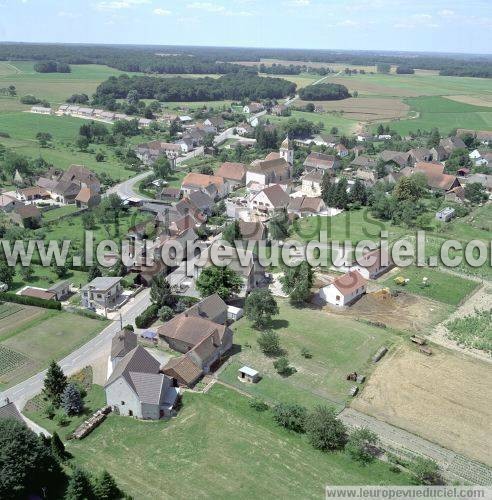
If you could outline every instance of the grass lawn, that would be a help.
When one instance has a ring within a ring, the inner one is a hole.
[[[367,324],[312,308],[296,309],[290,306],[286,300],[278,300],[281,314],[272,321],[272,327],[279,335],[281,344],[292,366],[298,371],[286,378],[277,374],[273,366],[274,358],[266,357],[259,349],[257,339],[260,334],[247,319],[243,318],[233,325],[234,337],[234,344],[239,346],[238,352],[233,356],[231,364],[220,375],[220,379],[245,391],[269,401],[295,402],[309,406],[321,403],[332,404],[341,410],[349,398],[347,393],[352,384],[345,379],[346,374],[353,371],[368,374],[371,368],[370,357],[383,345],[389,346],[400,339],[393,331],[371,326]],[[237,369],[246,364],[259,371],[263,378],[259,383],[251,385],[244,384],[237,379]],[[302,348],[307,348],[313,355],[309,360],[301,355]]]
[[[391,128],[400,134],[405,135],[418,130],[430,130],[434,127],[438,128],[442,134],[448,134],[452,129],[459,128],[466,128],[480,130],[492,130],[492,108],[484,106],[474,106],[469,104],[458,102],[438,96],[410,98],[404,100],[411,108],[412,112],[419,115],[415,118],[391,122]]]
[[[356,243],[365,239],[371,239],[375,241],[379,239],[381,231],[388,231],[390,241],[405,233],[404,229],[393,225],[389,222],[375,219],[366,208],[361,210],[347,211],[332,217],[319,216],[307,217],[300,219],[298,224],[294,225],[294,236],[306,241],[315,240],[320,240],[320,232],[326,234],[328,241],[338,241],[342,242],[346,240]]]
[[[67,205],[63,206],[50,210],[42,212],[42,218],[44,222],[50,222],[55,221],[62,217],[72,214],[80,210],[76,205]]]
[[[94,412],[106,405],[105,393],[103,387],[95,384],[88,390],[84,400],[84,410],[82,414],[70,417],[67,416],[67,421],[66,425],[60,426],[55,419],[51,419],[46,416],[44,412],[49,403],[43,399],[41,393],[28,402],[23,412],[28,418],[34,421],[45,429],[51,434],[56,431],[64,441],[66,436],[72,434],[75,429]],[[64,410],[59,410],[58,413],[64,413]]]
[[[16,271],[12,285],[11,291],[16,291],[26,285],[35,287],[48,288],[54,284],[61,281],[70,280],[76,286],[87,283],[87,272],[77,270],[69,269],[66,276],[60,279],[50,267],[46,267],[39,265],[31,264],[31,268],[34,272],[33,276],[27,281],[22,277],[20,270],[20,266],[16,266]]]
[[[458,276],[432,269],[413,266],[399,269],[398,273],[384,280],[382,284],[394,290],[402,290],[406,292],[415,294],[455,306],[475,290],[478,285],[476,282]],[[410,280],[406,285],[402,286],[395,283],[393,279],[398,275]],[[428,277],[428,286],[422,286],[423,277]]]
[[[106,468],[126,493],[136,498],[233,498],[322,498],[326,484],[410,484],[410,479],[404,474],[391,472],[387,464],[377,461],[365,467],[356,464],[343,453],[324,453],[314,450],[308,443],[306,438],[280,428],[274,423],[270,412],[259,413],[249,407],[248,399],[227,388],[216,384],[207,395],[184,393],[183,407],[176,418],[169,421],[143,422],[130,418],[110,415],[104,423],[82,441],[70,441],[66,449],[73,454],[75,463],[96,473]]]
[[[107,321],[94,319],[59,311],[42,310],[41,314],[26,322],[23,317],[23,310],[9,317],[9,328],[3,328],[0,333],[0,349],[15,354],[20,355],[24,358],[22,363],[17,363],[12,369],[2,374],[0,378],[0,388],[14,385],[46,367],[52,359],[59,360],[100,332],[108,323]],[[39,308],[27,308],[28,311]]]

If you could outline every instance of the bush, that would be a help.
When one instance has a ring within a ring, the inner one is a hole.
[[[171,307],[167,306],[163,306],[159,309],[158,314],[159,318],[164,322],[168,321],[174,317],[174,312]]]
[[[277,333],[272,331],[265,331],[260,334],[257,341],[260,348],[263,353],[268,356],[274,356],[280,353],[281,351],[279,337]]]
[[[64,413],[58,413],[55,418],[55,421],[59,427],[64,427],[68,425],[70,421]]]
[[[146,328],[150,326],[157,318],[159,309],[156,304],[152,304],[147,308],[138,316],[135,319],[135,324],[137,328]]]
[[[291,367],[290,368],[289,361],[284,355],[283,357],[281,357],[273,363],[274,367],[279,374],[283,376],[287,376],[293,373],[295,369]]]
[[[301,350],[301,354],[304,358],[308,359],[312,358],[312,354],[309,350],[308,348],[304,347],[303,346]]]
[[[61,310],[61,303],[53,300],[47,300],[34,297],[19,295],[9,292],[0,292],[0,301],[10,302],[17,303],[25,305],[30,305],[44,308],[49,309]]]
[[[430,485],[439,484],[441,481],[440,473],[438,464],[434,461],[430,459],[426,459],[421,457],[418,457],[408,464],[408,467],[415,476],[420,484],[426,485]]]
[[[280,403],[275,406],[273,410],[275,420],[277,424],[289,430],[299,433],[305,432],[305,426],[307,414],[306,408],[302,406],[294,404],[286,404]]]
[[[265,402],[258,398],[253,398],[249,403],[250,407],[254,409],[259,412],[263,412],[267,410],[268,410],[269,406]]]
[[[352,459],[361,463],[362,464],[366,464],[374,460],[374,448],[378,441],[377,435],[373,432],[366,428],[361,428],[353,431],[350,435],[346,446],[346,450]]]

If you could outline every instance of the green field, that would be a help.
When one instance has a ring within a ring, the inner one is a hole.
[[[69,280],[76,286],[87,283],[87,272],[69,269],[65,278],[59,278],[57,276],[51,267],[44,267],[40,265],[32,264],[30,266],[34,273],[32,277],[29,281],[25,281],[20,272],[20,267],[16,267],[16,272],[14,276],[14,280],[12,284],[11,291],[16,291],[27,285],[30,286],[44,288],[48,288],[55,283],[62,281]]]
[[[139,499],[156,498],[240,498],[244,499],[263,498],[322,498],[326,484],[409,484],[410,480],[405,474],[391,472],[387,464],[377,461],[367,466],[360,466],[343,453],[324,453],[314,450],[305,438],[276,426],[269,412],[259,413],[249,407],[248,399],[229,389],[216,384],[207,394],[183,394],[183,407],[176,418],[169,421],[145,422],[125,417],[111,416],[83,441],[70,441],[66,449],[73,454],[75,463],[94,472],[107,469],[127,494]]]
[[[492,108],[484,106],[475,106],[450,100],[439,96],[430,97],[426,97],[408,98],[404,100],[411,108],[411,112],[416,117],[411,119],[407,119],[391,122],[391,129],[396,131],[401,135],[405,135],[418,130],[430,130],[434,127],[438,128],[442,134],[446,134],[456,128],[465,128],[479,130],[492,130]]]
[[[477,287],[479,283],[455,275],[428,268],[411,266],[399,269],[397,273],[383,281],[382,285],[390,288],[394,290],[399,290],[429,298],[437,301],[456,306],[474,291]],[[398,275],[410,280],[406,285],[402,286],[395,283],[393,279]],[[424,276],[428,278],[427,286],[422,285]]]
[[[26,379],[46,367],[52,359],[58,360],[65,356],[97,334],[107,325],[106,321],[88,318],[66,312],[62,312],[35,308],[29,306],[8,316],[8,324],[3,323],[0,332],[0,357],[2,364],[11,363],[11,368],[0,375],[0,388],[3,389]],[[32,318],[26,321],[27,316]]]
[[[101,145],[93,145],[94,152],[103,151],[106,155],[105,161],[97,162],[94,154],[79,151],[74,143],[81,125],[88,122],[87,120],[65,116],[63,117],[38,115],[27,112],[12,112],[0,114],[0,131],[8,133],[10,138],[0,138],[0,143],[20,154],[33,158],[42,157],[48,162],[54,164],[57,168],[66,169],[72,164],[82,164],[96,173],[106,173],[115,180],[125,180],[135,175],[134,171],[129,170],[113,155],[111,150]],[[46,132],[52,134],[53,142],[51,147],[41,148],[35,137],[38,132]]]
[[[80,210],[76,205],[65,205],[67,206],[62,206],[51,210],[43,211],[42,218],[44,222],[50,222],[58,220],[61,217],[65,217],[74,213]]]
[[[259,332],[253,328],[247,319],[243,318],[233,325],[234,342],[239,352],[233,356],[231,364],[220,375],[220,379],[241,389],[269,401],[295,402],[309,406],[321,403],[329,403],[341,409],[348,399],[348,391],[352,384],[345,379],[346,374],[353,371],[368,374],[371,368],[370,357],[383,345],[389,346],[400,339],[395,333],[323,311],[311,308],[295,309],[284,300],[279,300],[280,315],[274,318],[272,328],[279,334],[281,347],[287,351],[286,355],[297,372],[287,377],[283,377],[277,374],[273,366],[274,358],[268,358],[260,350],[257,344]],[[237,369],[244,365],[248,365],[259,371],[263,378],[259,383],[251,385],[244,384],[237,379]],[[309,359],[302,356],[300,351],[305,347],[314,355]]]

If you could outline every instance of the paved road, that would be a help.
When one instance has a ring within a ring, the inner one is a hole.
[[[409,432],[365,414],[351,408],[346,408],[339,415],[340,419],[348,426],[354,428],[366,427],[377,434],[381,443],[385,449],[409,458],[416,456],[423,456],[433,459],[438,463],[445,478],[451,481],[458,480],[477,485],[492,485],[492,470],[484,465],[474,461]]]
[[[123,199],[133,198],[145,201],[155,201],[155,200],[144,195],[135,190],[135,185],[139,182],[152,174],[152,169],[139,174],[134,177],[113,186],[107,190],[107,194],[115,193]],[[203,155],[204,151],[204,147],[200,147],[181,157],[177,158],[176,163],[178,165],[193,157]]]
[[[100,357],[110,344],[113,336],[120,330],[120,319],[113,322],[87,343],[60,361],[59,364],[67,375],[73,374]],[[23,408],[26,402],[42,390],[46,369],[24,381],[4,391],[0,396],[0,400],[6,398],[15,403],[20,410]],[[136,316],[140,314],[149,304],[149,299],[150,289],[146,289],[141,292],[121,309],[123,325],[133,323]]]

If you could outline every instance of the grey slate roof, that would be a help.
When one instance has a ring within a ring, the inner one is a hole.
[[[220,298],[218,294],[214,294],[205,298],[199,302],[188,309],[187,312],[188,316],[199,316],[210,320],[215,322],[225,314],[227,316],[227,306],[225,302]]]
[[[119,277],[97,277],[89,283],[82,288],[82,290],[86,290],[90,288],[101,291],[105,291],[111,288],[119,282],[123,278]]]
[[[124,356],[137,347],[137,335],[132,331],[123,329],[114,336],[112,340],[111,353],[111,358],[120,357]]]
[[[13,419],[21,422],[25,424],[25,422],[16,406],[13,402],[9,402],[0,407],[0,419]]]

